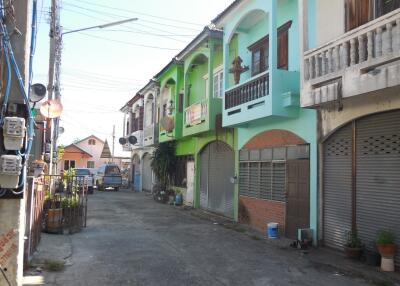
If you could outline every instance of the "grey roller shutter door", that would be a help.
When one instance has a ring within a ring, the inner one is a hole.
[[[234,175],[234,152],[228,145],[222,142],[213,142],[204,148],[201,154],[200,194],[200,207],[206,209],[219,213],[232,218],[233,214],[234,186],[230,180]]]
[[[152,174],[151,163],[151,159],[149,154],[146,154],[143,158],[143,171],[142,178],[143,176],[142,190],[150,192],[152,189]]]
[[[228,217],[233,217],[234,186],[231,181],[231,179],[234,175],[234,153],[228,145],[222,142],[213,142],[209,145],[210,149],[209,174],[209,194],[208,205],[210,210],[223,214]]]
[[[324,186],[323,191],[323,225],[324,241],[325,245],[333,248],[342,249],[345,242],[347,233],[351,230],[352,214],[352,181],[351,177],[352,171],[352,126],[349,124],[339,130],[324,142],[324,177],[323,182]]]
[[[377,232],[380,229],[388,229],[394,232],[396,236],[396,244],[400,246],[400,111],[396,111],[371,116],[361,119],[356,124],[357,160],[356,183],[356,222],[359,235],[363,243],[370,249],[374,246]],[[400,253],[398,252],[396,258],[396,265],[400,266]]]
[[[204,209],[208,209],[208,172],[209,172],[208,168],[210,157],[210,149],[208,145],[202,152],[200,158],[201,162],[200,179],[200,207]]]

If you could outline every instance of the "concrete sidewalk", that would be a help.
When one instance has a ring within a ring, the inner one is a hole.
[[[249,236],[258,240],[262,240],[269,245],[288,252],[300,255],[306,260],[307,260],[317,268],[324,269],[335,274],[335,275],[356,277],[364,279],[376,285],[385,285],[400,286],[400,272],[382,272],[379,267],[371,266],[359,261],[346,258],[343,253],[337,251],[332,249],[322,247],[314,248],[310,248],[305,251],[290,247],[291,240],[283,238],[275,239],[268,239],[266,235],[252,229],[247,225],[236,223],[225,217],[201,210],[197,209],[191,209],[188,213],[193,216],[209,221],[216,225],[231,229]]]

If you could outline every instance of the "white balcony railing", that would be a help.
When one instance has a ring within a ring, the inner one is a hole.
[[[366,93],[393,86],[400,85],[400,80],[396,80],[400,75],[396,69],[387,67],[400,62],[400,8],[394,11],[365,24],[315,49],[305,52],[304,57],[304,84],[302,92],[302,106],[315,106],[327,102]],[[377,69],[386,69],[383,72],[375,71]]]
[[[143,142],[144,146],[146,146],[154,144],[155,132],[155,128],[154,124],[150,124],[150,125],[144,127],[143,134],[143,138],[144,136]],[[158,130],[157,131],[158,133]]]
[[[366,62],[372,62],[376,59],[384,57],[394,52],[398,52],[400,48],[400,9],[399,9],[368,23],[343,35],[339,38],[313,50],[306,52],[304,56],[304,62],[305,66],[304,75],[306,81],[323,77],[356,65]]]
[[[191,126],[199,124],[204,121],[206,120],[208,113],[208,104],[207,99],[205,99],[197,103],[193,104],[185,109],[184,114],[185,122],[185,126]]]

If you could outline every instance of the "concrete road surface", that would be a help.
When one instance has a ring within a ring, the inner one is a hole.
[[[97,192],[89,199],[88,226],[84,231],[70,236],[64,235],[62,239],[69,242],[70,246],[63,245],[59,250],[66,249],[71,252],[67,260],[67,267],[61,272],[42,272],[45,285],[75,286],[82,285],[98,286],[105,285],[152,285],[156,286],[167,285],[177,286],[182,285],[253,285],[278,286],[282,285],[362,286],[369,285],[366,281],[340,274],[333,269],[318,266],[300,254],[298,250],[283,250],[263,240],[257,240],[253,237],[194,216],[188,211],[154,202],[149,195],[127,191],[118,192]],[[59,243],[55,235],[46,238],[46,244]]]

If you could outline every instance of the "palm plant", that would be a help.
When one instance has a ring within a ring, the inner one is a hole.
[[[152,158],[151,167],[156,176],[159,180],[161,189],[165,192],[169,186],[172,178],[174,174],[176,165],[175,144],[174,142],[164,142],[159,144],[153,154]]]

